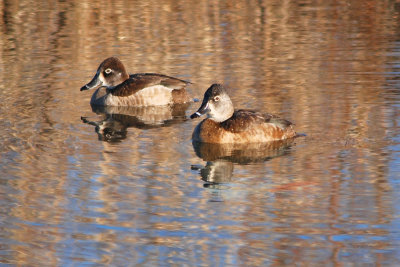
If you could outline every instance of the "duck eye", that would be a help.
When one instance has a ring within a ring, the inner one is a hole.
[[[219,96],[215,96],[214,99],[214,101],[218,102],[220,99],[220,97]]]
[[[105,71],[106,74],[109,74],[113,71],[109,68],[107,68]]]

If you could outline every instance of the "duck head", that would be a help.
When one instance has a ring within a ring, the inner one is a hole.
[[[189,117],[192,119],[199,117],[207,113],[208,118],[217,122],[222,122],[228,119],[232,116],[234,112],[234,108],[231,100],[224,88],[221,84],[212,84],[207,90],[204,95],[202,103],[199,109]]]
[[[87,90],[101,86],[104,86],[108,88],[112,88],[128,79],[129,79],[129,75],[126,71],[125,67],[119,59],[115,57],[111,57],[106,59],[102,62],[98,68],[96,73],[92,80],[81,88],[80,91]]]

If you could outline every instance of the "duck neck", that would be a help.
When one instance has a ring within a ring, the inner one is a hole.
[[[216,122],[220,123],[227,120],[233,116],[234,110],[233,105],[227,105],[222,112],[209,112],[209,118],[215,121]]]

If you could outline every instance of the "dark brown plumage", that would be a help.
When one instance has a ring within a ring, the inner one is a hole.
[[[138,91],[150,86],[161,85],[165,87],[178,90],[186,87],[191,82],[189,82],[172,77],[160,74],[152,73],[140,73],[138,74],[134,74],[129,76],[129,78],[122,83],[110,90],[111,93],[116,96],[129,96],[138,92]]]

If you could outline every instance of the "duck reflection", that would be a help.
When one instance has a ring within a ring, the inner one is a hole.
[[[211,188],[221,188],[220,184],[225,184],[231,182],[234,168],[234,164],[247,164],[267,161],[277,157],[285,155],[290,152],[290,147],[294,144],[294,139],[286,139],[288,140],[275,141],[266,143],[246,144],[214,144],[194,142],[192,143],[197,156],[207,162],[204,167],[191,167],[194,169],[200,169],[201,179],[205,182],[204,187]]]
[[[204,187],[208,188],[219,189],[223,189],[222,185],[230,182],[232,178],[233,170],[233,162],[226,160],[220,159],[215,161],[208,161],[204,167],[200,168],[200,172],[201,178],[204,182]]]
[[[87,117],[81,117],[82,122],[91,125],[95,126],[95,130],[100,141],[115,142],[121,141],[127,137],[127,129],[131,127],[142,129],[147,129],[167,126],[182,122],[186,120],[185,112],[190,104],[180,104],[161,106],[137,107],[98,106],[92,105],[92,111],[99,115],[101,119],[97,121],[94,121]]]

